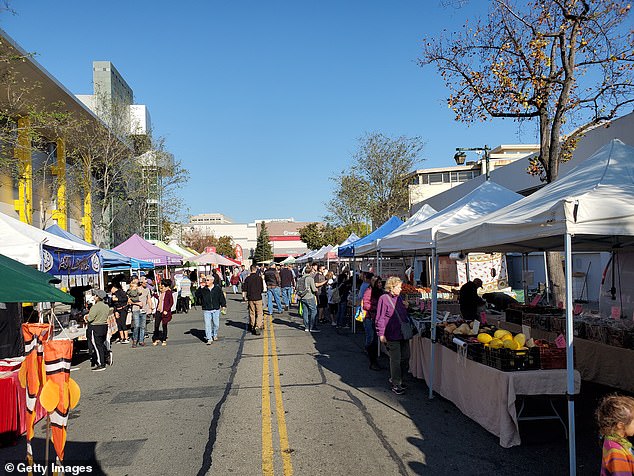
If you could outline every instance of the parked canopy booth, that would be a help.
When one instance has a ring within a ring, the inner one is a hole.
[[[345,244],[340,245],[338,251],[338,256],[341,258],[352,258],[353,288],[352,296],[353,304],[357,302],[356,273],[355,267],[356,261],[356,252],[357,248],[365,244],[370,243],[385,236],[400,226],[404,222],[399,218],[393,215],[392,217],[371,233],[362,238],[344,245]],[[353,320],[353,331],[356,330],[356,320]]]
[[[164,268],[167,276],[169,267],[174,267],[182,265],[182,257],[176,254],[163,250],[158,247],[153,245],[136,234],[135,234],[112,250],[139,260],[148,261],[154,264],[155,268]]]
[[[130,257],[114,251],[105,249],[101,249],[85,241],[71,233],[61,228],[57,225],[52,225],[45,230],[53,234],[77,243],[83,244],[89,246],[93,246],[98,252],[102,268],[102,273],[109,273],[121,271],[128,271],[130,272],[144,270],[149,270],[154,268],[154,264],[148,261],[145,261]],[[105,288],[107,277],[102,274],[102,278],[100,283],[100,287]]]
[[[575,392],[573,347],[574,343],[572,281],[572,251],[609,251],[634,248],[634,149],[618,140],[613,140],[563,177],[529,196],[473,222],[442,230],[438,234],[437,246],[440,252],[461,251],[565,251],[566,297],[566,319],[565,332],[567,359],[567,379],[570,475],[576,474],[576,454],[574,404],[573,396]],[[627,365],[631,368],[631,358]]]
[[[50,274],[41,272],[3,255],[0,255],[0,321],[0,387],[0,433],[3,437],[2,443],[13,442],[26,431],[26,394],[19,382],[18,373],[23,360],[24,344],[22,333],[22,325],[21,302],[62,302],[69,303],[73,301],[73,297],[55,288],[51,283],[58,280]],[[35,409],[36,421],[44,417],[47,412],[38,404]]]
[[[68,288],[78,285],[98,285],[101,266],[97,247],[72,241],[47,232],[0,213],[0,253],[12,258],[24,264],[37,267],[42,271],[46,272],[60,279],[62,287]]]

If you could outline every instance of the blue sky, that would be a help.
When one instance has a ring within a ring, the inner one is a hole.
[[[461,9],[442,6],[440,0],[358,1],[191,1],[175,2],[139,0],[102,2],[33,0],[12,2],[16,15],[0,15],[0,26],[73,93],[92,93],[92,60],[111,60],[135,92],[135,102],[149,106],[154,130],[166,139],[168,148],[191,173],[191,181],[181,193],[191,213],[220,212],[242,221],[266,218],[294,217],[297,221],[322,219],[332,188],[330,177],[348,166],[361,136],[369,132],[422,137],[426,144],[419,167],[451,166],[455,148],[535,141],[535,128],[525,125],[519,136],[517,124],[509,120],[470,125],[455,122],[446,104],[447,91],[435,69],[416,66],[424,36],[458,28],[468,16],[481,12],[486,3],[478,0]]]

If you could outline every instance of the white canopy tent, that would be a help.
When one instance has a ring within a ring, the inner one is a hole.
[[[378,239],[360,246],[355,251],[355,255],[359,256],[366,255],[380,250],[380,242],[385,238],[403,233],[425,221],[437,213],[437,211],[429,205],[425,204],[413,215],[396,229],[382,239]]]
[[[472,222],[441,230],[437,236],[437,247],[440,252],[458,251],[534,251],[565,250],[566,296],[567,393],[568,397],[570,475],[576,475],[576,452],[574,408],[573,313],[572,280],[572,248],[576,251],[612,251],[616,249],[632,248],[634,244],[634,149],[618,140],[612,140],[590,158],[571,170],[568,174],[531,195],[493,213]]]
[[[435,235],[439,229],[471,221],[501,208],[520,199],[520,195],[493,182],[487,181],[448,207],[417,224],[403,229],[398,229],[383,238],[378,245],[378,250],[383,254],[400,254],[404,251],[429,250],[434,248]]]
[[[327,245],[323,247],[313,256],[314,261],[315,260],[324,260],[328,254],[330,252],[331,252],[334,247],[331,245]]]
[[[42,246],[44,245],[65,250],[74,251],[94,251],[98,249],[95,245],[83,244],[63,238],[20,221],[5,214],[0,213],[0,253],[26,265],[40,267],[42,264]]]
[[[437,309],[438,275],[439,266],[436,245],[436,235],[439,230],[449,226],[466,223],[495,211],[521,199],[520,195],[493,182],[487,181],[448,207],[419,224],[409,228],[402,233],[385,237],[379,244],[379,248],[382,254],[401,254],[405,251],[415,252],[419,251],[431,253],[432,259],[432,341],[436,340],[436,331],[435,324]],[[432,370],[428,384],[430,399],[433,395],[433,371],[435,359],[435,346],[431,347],[430,366]]]
[[[297,258],[296,257],[296,262],[299,263],[308,262],[309,258],[313,258],[322,251],[325,247],[326,246],[322,246],[320,249],[316,250],[311,250],[309,251],[305,254]]]

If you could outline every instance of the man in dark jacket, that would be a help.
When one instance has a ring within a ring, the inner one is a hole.
[[[272,262],[264,275],[265,282],[267,287],[268,307],[268,314],[273,316],[273,300],[275,300],[275,305],[278,309],[278,313],[282,313],[281,295],[280,291],[281,281],[280,275],[276,268],[276,263]]]
[[[244,280],[243,289],[248,303],[249,315],[249,330],[255,335],[259,335],[263,325],[263,307],[262,296],[264,288],[262,277],[257,274],[257,267],[253,265],[250,268],[250,275]]]
[[[294,275],[288,264],[287,264],[279,271],[281,282],[282,299],[286,310],[290,309],[292,291],[294,284],[295,280]]]
[[[196,297],[202,308],[205,325],[205,334],[207,346],[214,341],[218,340],[219,320],[221,309],[226,308],[226,300],[223,291],[219,284],[215,282],[214,275],[206,277],[204,285],[198,288],[196,292]]]
[[[472,281],[469,281],[462,286],[459,293],[460,312],[464,320],[473,320],[479,318],[478,311],[478,307],[484,305],[485,301],[478,296],[477,291],[483,284],[479,278],[477,278]]]

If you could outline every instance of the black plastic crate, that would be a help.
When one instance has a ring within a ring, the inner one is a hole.
[[[539,362],[530,354],[528,350],[513,350],[504,348],[498,349],[493,349],[487,346],[484,353],[484,364],[502,371],[518,371],[539,369]]]

